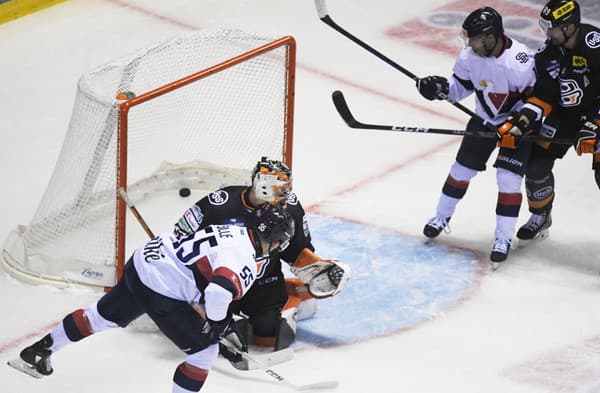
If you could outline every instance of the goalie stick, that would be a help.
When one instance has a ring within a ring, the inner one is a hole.
[[[326,6],[326,0],[315,0],[315,5],[319,19],[329,26],[378,58],[410,78],[416,82],[420,79],[415,74],[403,67],[347,31],[336,23],[329,15]],[[447,96],[443,99],[448,102],[471,117],[480,118],[484,125],[492,131],[497,132],[496,127],[487,120],[482,118],[474,112]]]
[[[350,128],[359,129],[364,129],[383,130],[401,132],[426,133],[434,134],[455,135],[465,135],[483,138],[498,139],[497,133],[493,132],[479,131],[473,132],[465,130],[443,129],[420,127],[394,126],[363,123],[355,119],[348,105],[342,92],[337,90],[332,93],[332,99],[335,107],[342,118]],[[552,139],[534,135],[527,135],[520,138],[521,141],[538,142],[550,142],[556,144],[570,145],[574,143],[574,140],[558,138]]]
[[[324,389],[335,389],[339,384],[337,381],[323,381],[307,384],[297,385],[286,379],[278,373],[271,369],[269,365],[246,352],[241,351],[227,340],[222,338],[221,343],[226,346],[229,350],[239,354],[250,364],[255,364],[266,373],[266,374],[290,388],[297,391]]]

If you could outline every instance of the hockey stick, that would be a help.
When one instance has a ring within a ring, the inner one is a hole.
[[[127,205],[130,210],[139,223],[150,238],[153,239],[155,236],[145,221],[141,216],[137,209],[130,199],[123,187],[118,189],[118,194]]]
[[[290,388],[297,391],[323,389],[333,389],[337,387],[339,383],[336,381],[323,381],[307,384],[297,385],[286,379],[260,360],[246,352],[241,351],[234,345],[224,338],[219,341],[231,351],[241,355],[244,360],[251,364],[254,363],[268,375],[278,381]]]
[[[248,369],[269,367],[292,359],[294,354],[293,349],[289,348],[273,352],[269,354],[259,355],[256,357],[252,357],[246,352],[241,351],[234,346],[230,341],[224,338],[220,338],[218,341],[232,351],[239,353],[244,357],[244,354],[248,355],[247,359],[248,365]],[[118,190],[119,196],[123,199],[135,217],[146,233],[151,239],[155,237],[153,233],[135,206],[130,199],[126,191],[121,186]],[[190,305],[205,321],[207,318],[205,313],[198,303],[191,303]]]
[[[366,129],[383,130],[401,132],[423,133],[453,135],[461,135],[472,136],[481,138],[498,139],[496,132],[477,131],[475,132],[463,130],[443,129],[420,127],[395,126],[363,123],[355,119],[349,108],[342,92],[337,90],[332,93],[332,99],[336,109],[342,118],[350,128],[359,129]],[[521,141],[540,142],[550,142],[554,144],[560,144],[567,145],[574,144],[572,140],[559,138],[553,139],[535,135],[527,135],[520,138]]]
[[[407,76],[416,82],[420,79],[414,74],[364,42],[341,27],[330,17],[326,8],[326,0],[314,0],[319,19],[332,28],[386,63]],[[472,117],[475,117],[481,119],[486,127],[495,132],[497,131],[496,127],[488,121],[482,118],[474,112],[449,97],[445,96],[444,99],[460,110]]]

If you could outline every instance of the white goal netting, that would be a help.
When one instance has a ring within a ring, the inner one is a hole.
[[[72,283],[111,286],[115,283],[116,238],[124,235],[117,214],[117,186],[120,178],[125,180],[130,197],[135,203],[165,189],[186,187],[210,190],[228,184],[243,184],[249,182],[249,171],[261,156],[282,159],[290,158],[291,118],[290,97],[293,93],[293,55],[290,62],[292,41],[257,54],[256,50],[277,40],[234,30],[220,30],[187,34],[100,67],[82,76],[79,82],[72,116],[62,149],[46,191],[31,222],[27,226],[21,225],[9,236],[4,245],[3,262],[8,271],[25,279],[40,280],[60,285]],[[130,106],[126,123],[120,123],[122,102],[116,98],[119,92],[131,92],[143,102]],[[203,71],[210,70],[203,77],[170,90],[170,85]],[[126,132],[119,134],[120,125]]]

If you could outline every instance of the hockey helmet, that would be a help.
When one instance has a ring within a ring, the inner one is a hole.
[[[289,243],[295,232],[295,225],[292,217],[285,207],[279,204],[273,205],[268,204],[264,209],[258,211],[251,225],[257,235],[261,241],[269,245],[270,250],[272,244],[278,243],[280,249],[284,249]]]
[[[500,14],[494,9],[490,7],[482,7],[470,13],[465,19],[462,26],[463,30],[461,34],[465,40],[485,34],[491,34],[498,36],[504,32],[502,18]]]
[[[292,186],[291,172],[288,166],[282,162],[277,160],[271,160],[266,157],[262,157],[255,167],[252,173],[252,187],[257,197],[267,202],[274,204],[286,199],[290,194]]]
[[[581,13],[579,4],[574,0],[550,0],[541,11],[539,20],[539,24],[545,35],[549,29],[551,29],[555,27],[567,24],[579,24],[581,20]]]

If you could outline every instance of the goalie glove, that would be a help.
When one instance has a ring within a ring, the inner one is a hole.
[[[319,260],[303,267],[291,267],[290,271],[306,284],[308,290],[311,295],[316,298],[324,298],[334,296],[342,290],[351,276],[351,270],[349,266],[334,259],[328,260]]]

